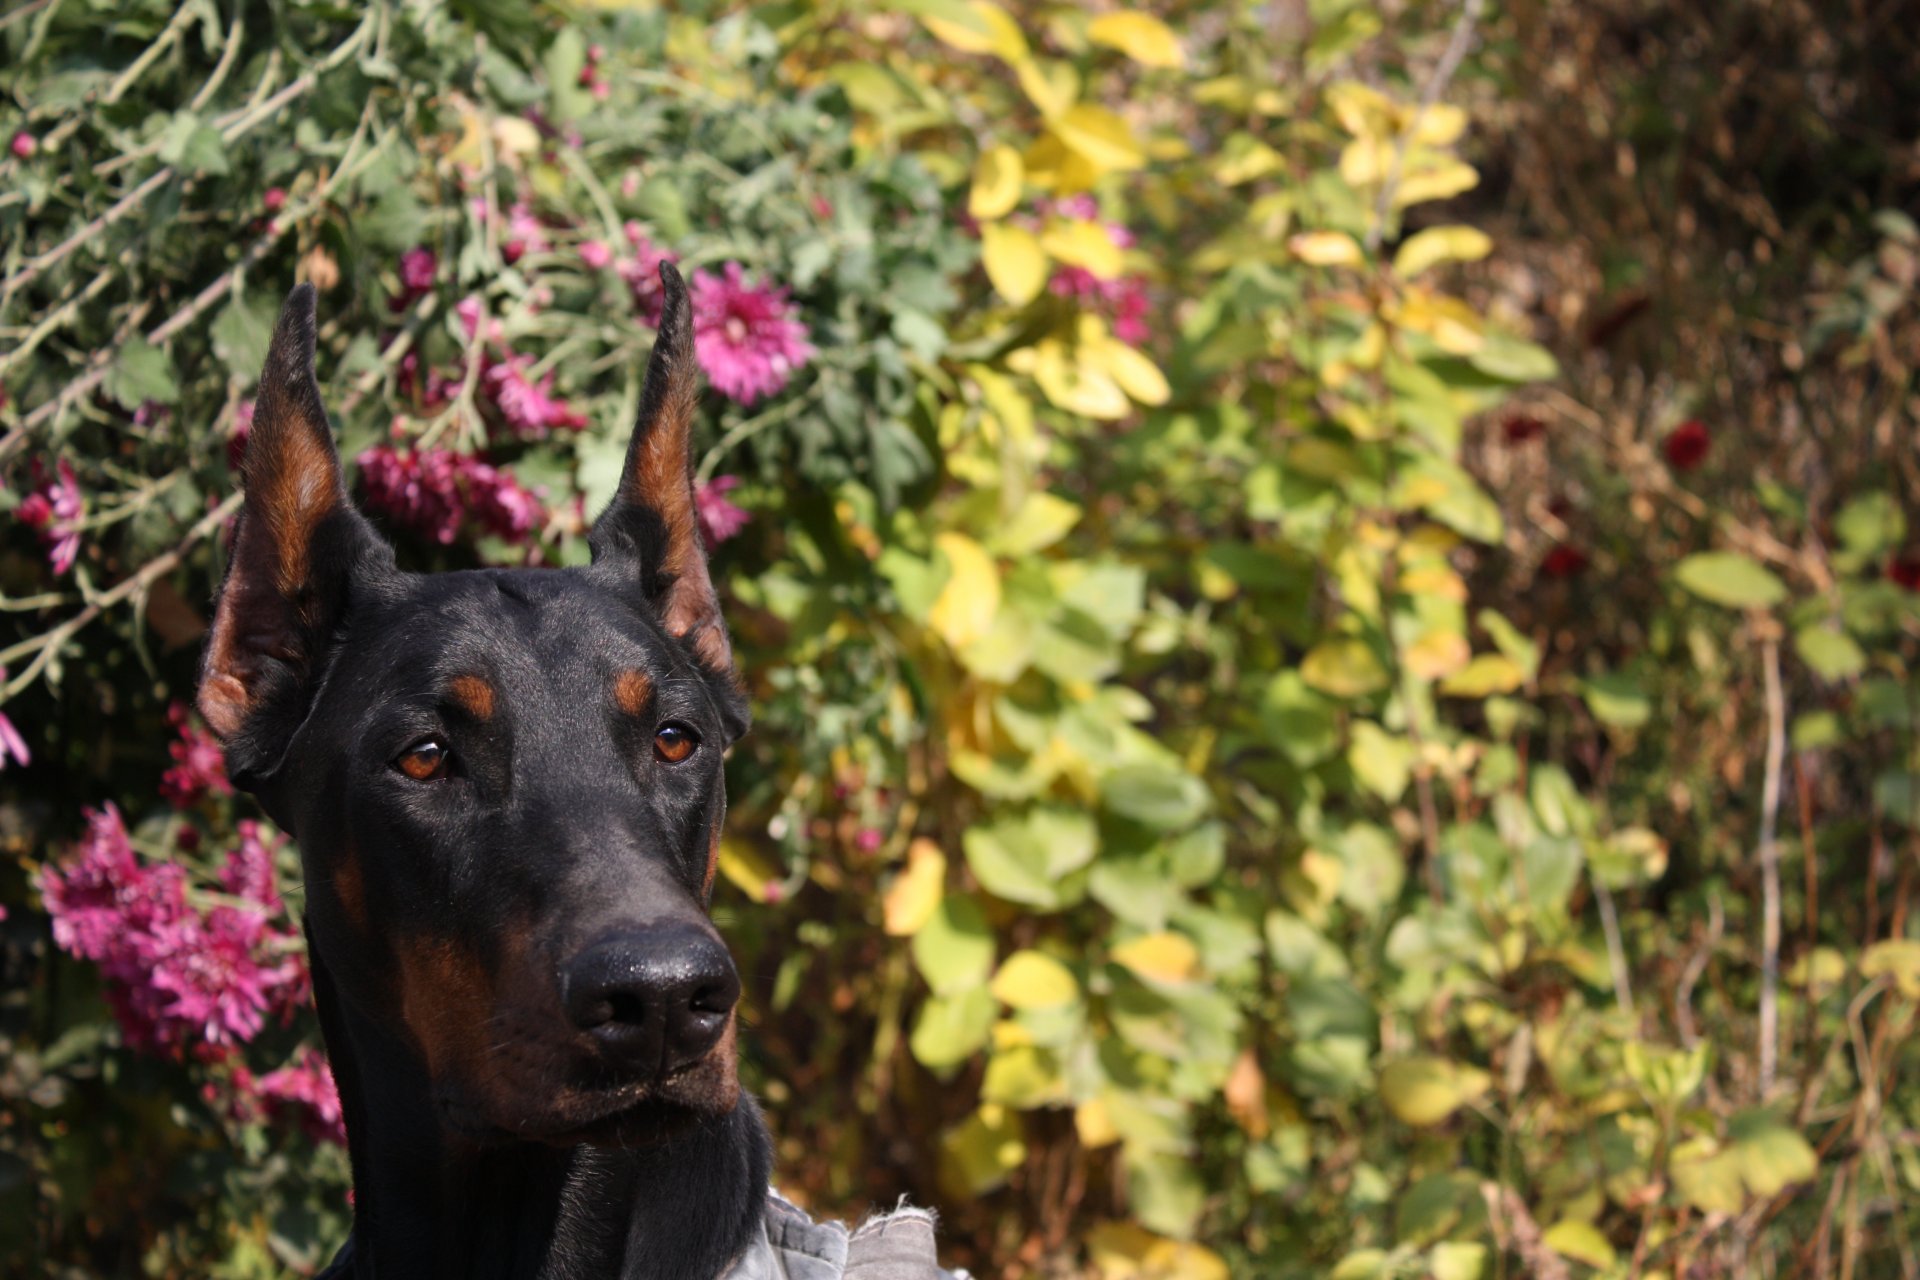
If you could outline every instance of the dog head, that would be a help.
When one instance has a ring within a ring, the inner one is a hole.
[[[444,1127],[472,1141],[635,1144],[735,1106],[735,968],[707,915],[725,804],[722,755],[748,722],[696,521],[689,442],[699,391],[685,286],[664,266],[665,307],[618,493],[592,529],[589,568],[401,573],[388,546],[350,502],[314,373],[315,293],[296,288],[280,316],[262,377],[244,469],[246,496],[206,653],[198,707],[226,745],[230,772],[300,844],[308,889],[308,931],[323,992],[397,1032],[425,1072]]]

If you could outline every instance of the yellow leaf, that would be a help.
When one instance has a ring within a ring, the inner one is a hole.
[[[1127,171],[1140,168],[1144,163],[1144,153],[1131,129],[1119,116],[1103,107],[1082,103],[1072,107],[1051,123],[1052,131],[1068,148],[1077,153],[1099,171]]]
[[[1463,300],[1417,288],[1411,288],[1391,318],[1402,327],[1429,335],[1442,350],[1452,355],[1472,355],[1485,345],[1483,321],[1479,315]]]
[[[1016,952],[1004,962],[991,980],[990,991],[998,999],[1013,1008],[1022,1010],[1052,1008],[1070,1003],[1079,997],[1079,986],[1072,973],[1058,961],[1040,952],[1029,949]]]
[[[534,126],[521,118],[503,116],[494,118],[492,128],[496,148],[504,155],[521,156],[534,154],[540,149],[541,143],[540,135]]]
[[[1184,55],[1177,36],[1163,21],[1150,15],[1136,12],[1117,12],[1104,14],[1094,19],[1087,28],[1087,38],[1094,43],[1118,50],[1144,66],[1174,68],[1184,64]]]
[[[1099,347],[1100,362],[1106,371],[1134,401],[1154,407],[1167,403],[1171,394],[1168,380],[1151,359],[1135,349],[1117,341],[1109,341]]]
[[[1121,1135],[1114,1123],[1104,1099],[1094,1098],[1079,1103],[1075,1110],[1075,1124],[1077,1135],[1082,1146],[1088,1149],[1095,1149],[1120,1141]]]
[[[1446,146],[1456,141],[1464,131],[1467,123],[1467,112],[1457,105],[1441,103],[1428,106],[1420,114],[1412,131],[1413,142],[1435,147]]]
[[[1439,686],[1441,692],[1450,696],[1480,698],[1513,692],[1525,684],[1525,672],[1511,659],[1502,654],[1486,653],[1474,658],[1463,668],[1450,675]]]
[[[1393,265],[1394,273],[1403,278],[1410,278],[1443,261],[1475,261],[1486,257],[1492,248],[1492,239],[1477,228],[1461,225],[1430,227],[1417,232],[1402,244],[1396,254]]]
[[[1070,265],[1081,267],[1101,280],[1111,280],[1121,275],[1124,268],[1122,252],[1102,225],[1089,219],[1052,220],[1042,233],[1040,242],[1043,249],[1053,257]]]
[[[1119,384],[1103,370],[1081,360],[1056,339],[1048,339],[1035,346],[1013,354],[1024,358],[1017,362],[1010,355],[1009,365],[1032,376],[1050,402],[1067,411],[1102,420],[1120,419],[1131,412],[1131,404]]]
[[[1310,687],[1335,697],[1352,698],[1364,696],[1386,688],[1390,682],[1387,673],[1370,646],[1360,639],[1351,637],[1333,637],[1318,643],[1303,659],[1300,669],[1302,678]]]
[[[1410,1125],[1425,1127],[1441,1123],[1461,1106],[1483,1095],[1492,1081],[1486,1072],[1433,1056],[1416,1056],[1389,1063],[1381,1070],[1379,1084],[1382,1100],[1397,1118]]]
[[[1203,1246],[1158,1236],[1133,1223],[1115,1221],[1099,1223],[1087,1232],[1086,1243],[1099,1280],[1229,1280],[1230,1273],[1222,1257]]]
[[[1468,664],[1472,656],[1470,646],[1465,636],[1456,631],[1435,629],[1424,634],[1405,649],[1403,660],[1407,670],[1418,679],[1432,680],[1453,675]]]
[[[1018,25],[1003,9],[987,0],[971,0],[969,5],[978,21],[971,25],[923,14],[920,19],[930,32],[951,47],[968,53],[992,53],[1009,62],[1024,58],[1028,51],[1025,39]]]
[[[1334,83],[1327,88],[1324,95],[1326,101],[1345,130],[1354,137],[1371,137],[1392,131],[1395,114],[1391,102],[1377,90],[1356,81],[1347,80]]]
[[[986,221],[1002,217],[1018,204],[1024,179],[1024,168],[1019,153],[1003,144],[988,148],[979,155],[974,168],[968,206],[969,214],[979,220]]]
[[[983,265],[996,290],[1013,305],[1023,306],[1037,296],[1045,283],[1047,272],[1047,257],[1037,237],[1027,229],[993,221],[981,227]]]
[[[1425,202],[1450,198],[1478,185],[1479,175],[1472,166],[1449,157],[1432,164],[1407,167],[1392,200],[1393,207],[1398,209]]]
[[[948,531],[936,535],[935,543],[950,565],[950,575],[928,614],[928,626],[954,649],[961,648],[989,632],[999,608],[1001,595],[998,569],[978,543],[960,533]]]
[[[1466,584],[1457,572],[1441,561],[1410,568],[1400,575],[1397,584],[1399,590],[1410,595],[1422,595],[1463,603],[1468,599]]]
[[[1059,117],[1073,105],[1079,94],[1080,83],[1078,74],[1070,64],[1053,60],[1041,60],[1026,58],[1015,63],[1016,78],[1044,118],[1051,121]]]
[[[1193,943],[1182,934],[1164,931],[1135,938],[1112,949],[1111,958],[1143,979],[1166,984],[1186,982],[1194,976],[1199,966],[1199,954]]]
[[[779,871],[751,846],[730,838],[722,838],[718,855],[718,871],[755,902],[767,902],[769,886],[780,882]]]
[[[1342,232],[1320,231],[1295,235],[1288,240],[1288,248],[1297,257],[1310,264],[1325,266],[1361,266],[1365,259],[1359,245],[1352,236]]]
[[[916,838],[909,846],[907,867],[899,874],[882,899],[884,930],[890,936],[913,936],[930,919],[942,900],[947,862],[945,855],[930,839]]]

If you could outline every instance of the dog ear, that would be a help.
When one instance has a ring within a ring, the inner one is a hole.
[[[691,310],[684,281],[671,263],[663,263],[660,270],[664,291],[663,313],[641,393],[639,415],[616,494],[589,534],[595,566],[638,576],[642,594],[654,607],[667,631],[684,642],[701,666],[732,683],[736,678],[729,639],[709,571],[696,513],[691,452],[691,434],[701,387],[694,354]]]
[[[332,630],[345,612],[347,588],[354,570],[364,565],[392,566],[392,552],[351,505],[314,373],[316,291],[303,283],[288,296],[273,335],[255,400],[255,411],[241,471],[245,496],[203,663],[198,710],[230,750],[262,710],[305,687]],[[279,726],[285,734],[263,735],[262,747],[278,757],[266,738],[285,740],[299,719]]]

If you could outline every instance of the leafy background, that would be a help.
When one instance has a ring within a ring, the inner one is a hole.
[[[211,782],[188,703],[252,384],[276,301],[296,277],[322,287],[322,372],[346,458],[383,446],[536,501],[533,517],[409,522],[404,494],[382,513],[411,566],[580,561],[583,521],[612,488],[652,330],[623,269],[644,244],[787,291],[817,353],[765,401],[708,396],[699,474],[751,518],[715,552],[759,726],[734,754],[719,916],[750,979],[746,1068],[777,1129],[782,1187],[819,1213],[853,1217],[904,1192],[942,1207],[947,1252],[987,1276],[1915,1276],[1920,1113],[1913,1030],[1920,964],[1909,899],[1920,854],[1915,309],[1914,36],[1867,13],[1805,7],[1190,1],[1146,11],[966,0],[818,0],[766,6],[29,2],[0,16],[0,389],[4,714],[24,740],[6,752],[0,799],[0,1268],[49,1275],[260,1276],[312,1271],[346,1232],[345,1165],[317,1100],[267,1091],[318,1039],[296,999],[230,1042],[148,1052],[125,1021],[125,984],[55,941],[46,904],[100,805],[117,804],[140,867],[178,866],[199,911],[218,912],[232,850],[278,859],[276,938],[297,934],[298,860]],[[582,426],[505,430],[493,362],[512,365]]]

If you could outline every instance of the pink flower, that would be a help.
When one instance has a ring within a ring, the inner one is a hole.
[[[219,1049],[244,1043],[260,1031],[267,1013],[278,1007],[277,990],[298,981],[298,965],[288,960],[264,963],[262,954],[275,939],[263,914],[220,905],[203,917],[187,916],[160,935],[161,945],[151,972],[151,988],[164,996],[156,1038],[161,1044],[184,1046],[189,1039],[200,1040]]]
[[[129,1047],[216,1059],[259,1032],[267,1013],[286,1010],[306,996],[307,973],[295,950],[298,937],[269,925],[280,900],[260,884],[260,857],[272,858],[256,830],[242,832],[242,853],[222,876],[223,885],[249,899],[245,907],[216,906],[203,914],[188,902],[186,872],[175,863],[142,861],[133,850],[117,810],[110,806],[88,815],[89,829],[79,846],[80,856],[65,869],[44,867],[38,880],[57,944],[75,956],[98,963],[107,982],[107,994]]]
[[[469,516],[480,529],[515,543],[523,542],[545,525],[546,512],[538,494],[524,488],[509,474],[469,456],[443,450],[399,450],[381,444],[362,453],[358,459],[367,505],[399,524],[446,546],[457,541]]]
[[[324,1056],[309,1047],[302,1049],[289,1065],[252,1082],[254,1096],[267,1103],[269,1110],[278,1114],[294,1113],[308,1136],[315,1141],[345,1146],[346,1138],[342,1107],[330,1068]]]
[[[697,518],[706,544],[711,548],[737,535],[751,519],[750,514],[723,496],[738,486],[740,480],[734,476],[720,476],[698,487],[695,496]]]
[[[616,271],[627,283],[633,296],[636,309],[648,325],[658,329],[663,314],[664,293],[659,274],[661,262],[675,261],[674,256],[654,245],[638,222],[628,221],[623,225],[623,231],[634,253],[633,258],[622,258],[615,265]]]
[[[0,711],[0,769],[4,769],[10,756],[22,765],[30,764],[30,752],[24,740],[10,720],[4,713]],[[4,685],[6,680],[6,672],[4,667],[0,667],[0,685]]]
[[[513,264],[528,252],[546,252],[551,246],[546,233],[546,227],[525,202],[516,202],[508,211],[507,239],[502,245],[502,256],[508,264]]]
[[[367,505],[401,525],[447,546],[457,540],[464,504],[459,489],[458,454],[437,450],[400,452],[383,444],[364,451],[357,460]]]
[[[57,464],[57,478],[23,499],[16,509],[16,518],[40,532],[42,539],[49,547],[49,561],[56,575],[66,573],[77,559],[81,523],[85,513],[85,501],[70,463],[64,460]],[[36,463],[36,476],[44,475],[43,469]]]
[[[263,206],[268,213],[277,213],[284,208],[287,198],[287,193],[284,188],[278,187],[268,188],[263,197]]]
[[[175,763],[163,774],[159,792],[177,809],[189,808],[210,792],[217,795],[231,795],[232,789],[224,770],[224,753],[220,743],[207,731],[192,724],[188,708],[177,701],[169,708],[168,718],[175,728],[179,739],[169,745],[169,752]]]
[[[37,149],[37,141],[31,133],[23,130],[16,133],[11,140],[10,149],[15,156],[23,160],[31,157]]]
[[[519,437],[525,439],[544,439],[552,428],[575,429],[586,425],[588,419],[551,394],[554,376],[550,371],[536,384],[527,377],[525,371],[532,363],[531,357],[516,355],[490,367],[486,374],[486,384],[503,417]]]
[[[402,253],[398,267],[401,284],[409,298],[419,297],[433,289],[437,273],[437,254],[430,247],[418,246]]]
[[[590,269],[595,270],[603,269],[610,264],[613,258],[612,249],[604,242],[594,238],[580,243],[578,250],[579,256],[583,264]]]
[[[249,819],[237,823],[240,842],[229,854],[219,873],[220,883],[226,892],[258,907],[268,916],[281,914],[284,905],[278,893],[275,878],[275,861],[277,852],[285,839],[276,833],[263,834],[259,822]]]
[[[129,956],[138,939],[172,923],[187,912],[184,873],[175,864],[142,865],[135,856],[118,810],[110,803],[101,810],[87,812],[88,831],[78,845],[79,856],[64,873],[50,865],[41,870],[40,886],[56,944],[77,957],[103,963]]]
[[[738,263],[727,263],[720,276],[699,270],[691,280],[696,358],[716,390],[746,405],[784,388],[794,370],[804,365],[815,353],[804,325],[792,317],[785,288],[747,286]]]

